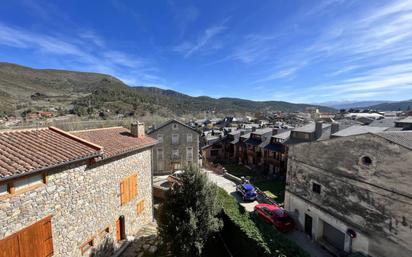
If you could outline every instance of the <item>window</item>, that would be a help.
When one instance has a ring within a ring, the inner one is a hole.
[[[132,200],[137,196],[137,174],[136,174],[123,179],[120,183],[120,193],[121,205],[125,205],[126,204]]]
[[[177,149],[173,149],[172,152],[172,159],[178,159],[179,157],[179,150]]]
[[[163,160],[163,149],[162,148],[158,148],[157,151],[157,159],[159,160]]]
[[[158,142],[159,140],[159,143],[163,143],[163,134],[158,134],[157,137]]]
[[[187,133],[187,143],[192,143],[193,139],[193,134],[189,133],[188,135]]]
[[[215,157],[219,155],[219,150],[211,150],[211,156]]]
[[[363,156],[361,159],[361,164],[365,166],[369,166],[372,165],[372,160],[371,158],[367,156]]]
[[[174,130],[178,130],[178,124],[174,123],[172,125],[172,129]]]
[[[179,135],[177,134],[172,134],[172,144],[178,144],[179,142]]]
[[[191,147],[187,147],[186,152],[186,159],[189,160],[189,161],[193,159],[193,148]]]
[[[109,235],[110,231],[110,227],[108,226],[104,228],[99,234],[100,238],[103,239],[108,235]]]
[[[140,200],[137,205],[137,214],[141,214],[144,210],[144,200]]]
[[[319,194],[321,193],[321,185],[316,183],[313,183],[312,186],[312,191]]]
[[[93,238],[89,240],[80,246],[81,254],[84,255],[84,253],[85,253],[94,246],[94,238]]]

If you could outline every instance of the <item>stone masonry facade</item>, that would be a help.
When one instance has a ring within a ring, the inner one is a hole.
[[[169,174],[174,170],[180,169],[191,164],[197,168],[199,164],[199,133],[191,128],[176,121],[172,120],[166,125],[149,133],[149,136],[160,141],[154,148],[153,154],[154,164],[154,175]],[[187,148],[192,148],[192,158],[187,159]],[[172,139],[173,135],[178,135],[178,142],[173,145]],[[178,150],[178,158],[172,158],[173,150]],[[192,139],[191,142],[188,142],[188,134],[190,134]],[[160,134],[163,139],[158,139]]]
[[[81,254],[80,246],[84,243],[93,238],[96,246],[103,241],[99,233],[108,226],[109,230],[109,235],[115,242],[116,234],[116,220],[123,214],[125,218],[125,230],[127,236],[133,235],[146,224],[150,223],[153,219],[152,213],[151,148],[147,148],[127,155],[104,160],[91,165],[84,162],[67,166],[48,172],[48,181],[46,185],[24,193],[0,200],[0,240],[48,216],[52,216],[52,228],[54,257],[69,257],[88,256],[89,252]],[[123,206],[120,205],[120,180],[137,173],[137,197]],[[144,200],[144,211],[137,215],[137,204],[140,200]]]

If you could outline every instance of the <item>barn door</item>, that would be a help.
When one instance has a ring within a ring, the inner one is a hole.
[[[52,233],[51,228],[51,218],[49,217],[42,220],[0,241],[0,257],[49,257],[53,255]]]

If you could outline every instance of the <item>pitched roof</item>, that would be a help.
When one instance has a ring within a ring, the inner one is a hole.
[[[381,127],[365,126],[355,125],[339,131],[331,135],[334,136],[339,137],[343,137],[347,136],[364,134],[369,133],[376,133],[385,131],[389,127]]]
[[[104,148],[103,154],[103,158],[108,158],[126,153],[144,148],[150,146],[155,145],[158,141],[148,136],[143,137],[139,138],[132,136],[129,130],[125,128],[121,127],[112,127],[110,128],[105,128],[70,132],[72,134],[90,142],[100,145]]]
[[[52,127],[48,128],[21,130],[16,130],[0,132],[0,179],[14,177],[37,171],[43,170],[49,168],[67,164],[84,159],[93,158],[101,154],[102,147],[92,144],[58,129]]]
[[[400,120],[394,121],[397,123],[412,123],[412,116],[409,116],[405,118]]]
[[[174,122],[179,124],[194,131],[199,134],[201,133],[197,130],[175,119],[172,119],[168,121],[155,128],[148,132],[148,134],[151,134],[156,131]]]
[[[375,134],[386,139],[392,142],[403,146],[411,150],[412,150],[412,131],[393,131],[389,132],[385,132],[377,133]]]

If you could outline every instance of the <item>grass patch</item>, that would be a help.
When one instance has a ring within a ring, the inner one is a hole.
[[[252,178],[258,176],[258,174],[257,173],[250,170],[244,166],[243,165],[235,164],[225,164],[223,165],[227,172],[233,175],[238,177],[247,176]]]
[[[277,197],[274,200],[279,203],[283,203],[284,202],[285,188],[285,182],[280,180],[265,180],[267,181],[262,181],[254,182],[253,184],[261,190],[264,191],[268,191],[274,195]]]

